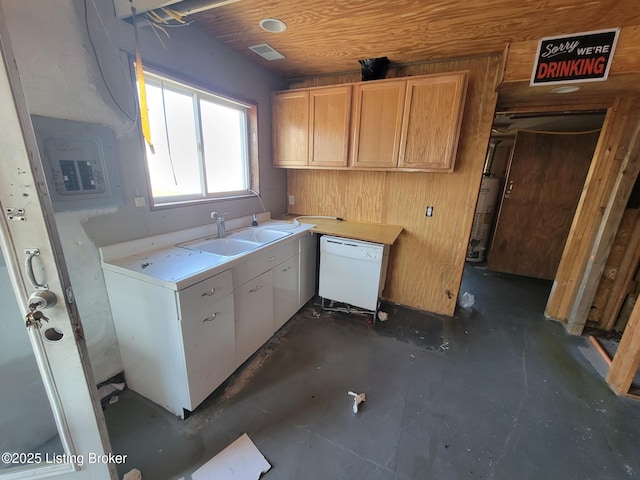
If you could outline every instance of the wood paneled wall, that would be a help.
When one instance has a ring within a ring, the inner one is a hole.
[[[288,170],[288,194],[295,196],[295,205],[289,208],[299,214],[339,216],[349,220],[366,221],[402,225],[405,229],[392,249],[386,286],[383,296],[387,300],[416,308],[453,316],[463,271],[469,237],[475,209],[497,96],[495,89],[501,66],[501,56],[490,56],[414,65],[389,71],[386,78],[469,70],[469,82],[454,173],[427,173],[297,170]],[[292,84],[291,88],[326,85],[359,81],[359,74],[309,79]],[[434,217],[426,218],[425,212],[427,206],[434,206]]]

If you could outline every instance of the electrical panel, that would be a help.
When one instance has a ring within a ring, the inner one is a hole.
[[[51,200],[55,211],[86,209],[124,205],[124,200],[115,151],[115,143],[113,131],[107,126],[52,118],[33,115],[32,120]]]

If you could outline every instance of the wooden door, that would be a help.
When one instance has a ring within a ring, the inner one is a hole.
[[[584,134],[521,132],[517,134],[513,149],[504,192],[488,261],[488,268],[495,271],[552,280],[555,275],[591,161],[599,136],[599,132]]]
[[[280,92],[272,94],[273,150],[273,165],[279,167],[302,166],[308,165],[309,149],[309,91]]]
[[[309,149],[310,153],[309,164],[314,166],[335,167],[346,167],[348,154],[352,86],[346,86],[312,89],[309,93],[310,137]]]
[[[408,79],[403,118],[399,163],[399,168],[449,172],[453,171],[465,99],[467,83],[467,72],[460,72],[443,75],[432,75],[418,79]]]
[[[406,80],[357,84],[354,89],[353,123],[354,123],[351,153],[351,165],[355,167],[370,168],[397,168],[398,159]]]

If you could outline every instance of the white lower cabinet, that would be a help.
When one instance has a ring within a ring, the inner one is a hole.
[[[274,306],[272,271],[268,271],[238,287],[233,292],[235,315],[235,361],[236,367],[241,365],[273,335],[273,316]]]
[[[316,292],[316,283],[318,235],[314,234],[307,234],[300,238],[299,280],[299,308],[305,305],[309,300],[315,296]]]
[[[247,256],[245,261],[236,262],[231,268],[178,291],[132,276],[107,269],[103,269],[128,387],[182,418],[185,410],[193,410],[254,353],[315,294],[317,235],[306,234],[279,242]]]
[[[228,270],[178,292],[106,270],[104,274],[126,378],[129,388],[183,418],[185,410],[192,410],[199,404],[235,370],[234,318],[231,271]]]
[[[181,311],[181,319],[180,323],[184,348],[185,363],[189,396],[189,410],[192,410],[213,392],[235,369],[235,345],[234,304],[233,295],[227,294],[224,298],[211,302],[204,302],[194,308],[192,304],[186,303],[185,311]]]
[[[273,328],[275,332],[286,323],[300,308],[299,269],[299,256],[296,255],[273,268],[273,282],[274,286],[273,290],[274,302],[274,319]]]

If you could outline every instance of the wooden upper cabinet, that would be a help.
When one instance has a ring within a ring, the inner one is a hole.
[[[273,162],[274,166],[288,167],[293,166],[308,166],[309,150],[309,91],[292,91],[290,92],[280,92],[272,94],[273,150]]]
[[[309,116],[310,120],[309,131],[309,165],[327,167],[347,167],[351,106],[351,95],[352,89],[351,85],[314,89],[309,90]]]
[[[404,109],[398,168],[449,172],[453,172],[467,86],[467,72],[459,72],[450,74],[433,75],[407,80],[405,105]]]
[[[453,172],[467,86],[467,72],[451,73],[353,83],[327,87],[315,87],[272,93],[273,122],[273,166],[291,168],[314,168],[433,171],[438,172]]]
[[[406,80],[379,82],[357,84],[354,88],[353,110],[353,122],[350,165],[357,168],[397,168],[400,143]]]

